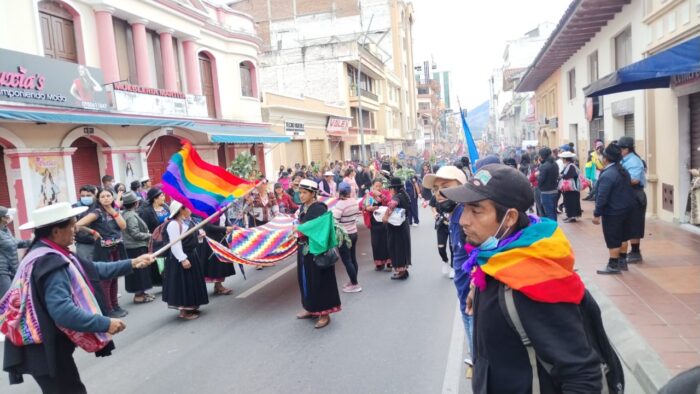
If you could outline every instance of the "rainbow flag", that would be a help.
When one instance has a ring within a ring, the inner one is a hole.
[[[521,292],[532,300],[550,303],[565,302],[578,304],[583,298],[585,287],[581,279],[573,269],[575,258],[571,245],[561,229],[551,219],[538,219],[532,220],[530,225],[521,231],[513,241],[492,251],[481,251],[477,257],[477,263],[483,272],[514,289]]]
[[[207,217],[213,214],[220,208],[236,198],[240,197],[254,187],[253,183],[235,176],[224,169],[206,162],[201,158],[188,141],[180,151],[172,156],[165,172],[162,177],[163,191],[172,198],[186,206],[196,215],[203,217]]]

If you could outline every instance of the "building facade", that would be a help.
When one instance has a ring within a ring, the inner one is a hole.
[[[125,185],[146,176],[158,183],[171,155],[179,149],[182,139],[191,142],[206,160],[224,166],[238,153],[245,151],[258,156],[259,163],[265,163],[264,143],[288,139],[276,135],[261,121],[257,56],[261,40],[255,35],[253,18],[240,12],[198,0],[109,1],[55,0],[11,0],[0,4],[0,72],[14,80],[3,79],[0,90],[0,205],[17,208],[20,223],[27,220],[28,213],[39,207],[61,201],[74,202],[82,184],[100,184],[101,175],[110,174]]]
[[[278,95],[319,99],[328,105],[347,108],[344,116],[353,119],[347,135],[328,137],[323,144],[329,145],[339,136],[343,142],[337,143],[345,160],[359,160],[363,137],[367,157],[384,154],[396,154],[414,145],[416,124],[415,116],[416,110],[415,83],[412,77],[413,63],[412,40],[413,10],[411,4],[398,0],[386,1],[368,0],[360,2],[353,0],[305,1],[280,0],[269,2],[265,0],[241,0],[229,4],[232,8],[251,14],[256,22],[256,28],[263,41],[260,58],[262,90]],[[331,159],[328,155],[324,161]]]

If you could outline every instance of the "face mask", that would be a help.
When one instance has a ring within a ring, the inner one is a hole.
[[[496,237],[500,231],[506,218],[505,215],[494,235],[491,236],[484,241],[478,248],[482,251],[490,251],[496,249],[500,240],[500,239]],[[505,231],[507,232],[510,228]]]
[[[93,198],[94,197],[80,197],[81,204],[85,206],[87,206],[92,205],[94,201]]]
[[[453,212],[456,207],[457,203],[451,200],[445,200],[443,201],[438,203],[439,207],[442,212],[448,213]]]

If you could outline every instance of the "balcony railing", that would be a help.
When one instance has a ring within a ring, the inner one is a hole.
[[[375,101],[378,101],[378,95],[370,91],[360,88],[360,93],[362,97],[365,97]],[[352,85],[349,85],[349,92],[351,97],[357,97],[357,88],[354,84],[350,84]]]

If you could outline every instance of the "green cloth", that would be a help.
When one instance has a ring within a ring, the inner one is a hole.
[[[309,240],[309,250],[311,254],[318,255],[336,247],[338,243],[336,235],[334,219],[333,216],[332,211],[328,211],[317,218],[298,225],[297,230],[306,236]]]
[[[593,163],[589,161],[586,165],[585,168],[585,177],[590,180],[590,181],[595,183],[596,179],[596,168]]]

